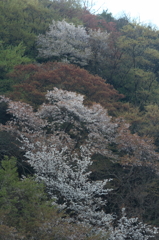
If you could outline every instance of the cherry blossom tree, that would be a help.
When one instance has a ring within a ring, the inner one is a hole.
[[[105,200],[102,200],[102,195],[106,195],[110,190],[104,187],[109,180],[89,182],[89,178],[90,172],[88,172],[88,167],[91,163],[90,157],[87,149],[83,147],[80,148],[80,158],[76,155],[72,155],[68,154],[67,149],[64,148],[60,151],[57,150],[55,146],[50,147],[42,145],[38,142],[35,144],[28,145],[30,149],[25,155],[30,163],[36,171],[38,179],[42,180],[46,183],[49,193],[54,200],[58,195],[58,200],[62,199],[62,203],[64,203],[66,208],[75,214],[75,218],[83,222],[91,224],[95,226],[108,226],[113,217],[109,214],[105,214],[102,210],[102,206],[105,204]],[[37,145],[41,150],[37,152]],[[44,158],[47,160],[44,162]]]
[[[49,58],[56,57],[62,61],[67,62],[75,63],[80,65],[82,66],[86,65],[90,55],[90,49],[88,45],[88,41],[89,37],[84,27],[83,26],[79,26],[77,27],[73,24],[68,23],[64,20],[60,22],[61,21],[57,21],[57,22],[53,20],[52,25],[50,25],[50,28],[48,32],[46,32],[46,35],[39,35],[37,43],[39,52],[39,57],[45,58]]]
[[[7,113],[12,114],[12,119],[5,124],[7,125],[1,125],[1,130],[6,131],[11,131],[17,135],[19,140],[22,144],[22,148],[25,153],[25,158],[30,165],[34,168],[37,179],[45,183],[49,194],[53,199],[57,198],[57,203],[70,213],[73,221],[91,225],[96,229],[100,230],[102,234],[109,235],[108,240],[122,240],[131,239],[136,240],[138,239],[147,240],[157,232],[156,228],[152,228],[142,223],[136,218],[127,218],[124,214],[115,226],[113,220],[117,217],[104,211],[106,204],[106,197],[111,190],[106,184],[112,179],[107,179],[95,181],[91,180],[89,168],[92,164],[91,157],[94,153],[98,153],[109,158],[113,161],[120,161],[120,157],[112,152],[109,147],[110,143],[116,143],[126,155],[132,156],[136,158],[136,162],[140,161],[140,164],[145,163],[145,152],[149,153],[149,157],[154,156],[154,161],[159,159],[159,155],[150,147],[151,145],[142,138],[131,135],[128,131],[128,125],[119,119],[113,121],[104,108],[98,104],[93,104],[90,108],[83,105],[84,96],[83,95],[54,88],[54,90],[47,92],[46,97],[48,104],[44,103],[35,113],[30,105],[20,102],[14,102],[2,96],[0,102],[6,102],[8,105]]]
[[[111,231],[111,235],[109,239],[110,240],[148,240],[152,235],[157,233],[157,228],[150,229],[148,225],[144,224],[137,219],[139,218],[132,218],[128,219],[126,216],[124,207],[122,210],[122,217],[119,219],[117,227]]]
[[[49,59],[55,58],[61,61],[80,65],[81,66],[85,66],[89,64],[90,61],[94,68],[96,64],[102,63],[103,59],[108,47],[108,40],[109,34],[105,31],[101,31],[100,29],[96,30],[89,29],[88,31],[82,26],[76,26],[72,23],[68,23],[64,20],[62,21],[53,21],[48,32],[44,35],[39,35],[37,42],[39,54],[39,57]]]

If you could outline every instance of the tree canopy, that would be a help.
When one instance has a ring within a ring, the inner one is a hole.
[[[1,23],[0,54],[0,180],[0,239],[5,240],[43,240],[62,239],[67,240],[100,239],[115,240],[122,239],[147,240],[158,237],[155,225],[159,226],[159,202],[158,198],[159,166],[159,125],[158,121],[159,111],[158,105],[159,101],[159,30],[152,26],[148,26],[129,19],[126,15],[116,19],[108,9],[99,14],[93,13],[89,7],[89,3],[76,0],[0,0],[0,19]]]

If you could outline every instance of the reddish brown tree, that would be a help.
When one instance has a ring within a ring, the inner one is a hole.
[[[116,111],[117,109],[125,107],[119,100],[124,97],[123,95],[118,93],[113,87],[112,85],[108,84],[100,77],[91,75],[89,72],[74,65],[62,63],[55,63],[50,62],[39,65],[35,65],[31,64],[27,65],[20,65],[15,67],[14,72],[11,73],[10,76],[15,83],[14,87],[14,91],[10,95],[10,97],[15,100],[22,100],[35,106],[39,105],[44,101],[44,97],[47,91],[47,90],[51,90],[55,87],[77,92],[85,95],[85,104],[89,105],[93,102],[96,102],[107,108],[112,113]]]
[[[104,18],[103,20],[100,16],[93,14],[91,14],[88,10],[84,10],[80,16],[79,17],[82,21],[84,25],[87,29],[93,29],[97,30],[98,29],[105,30],[109,32],[113,32],[116,31],[116,26],[115,22],[107,22]]]

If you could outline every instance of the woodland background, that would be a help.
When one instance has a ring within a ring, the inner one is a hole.
[[[70,213],[59,212],[55,207],[51,206],[50,199],[45,184],[36,182],[35,178],[36,168],[27,162],[26,149],[22,149],[22,144],[19,140],[20,132],[30,139],[40,137],[31,135],[31,127],[35,132],[37,127],[31,125],[31,120],[24,119],[13,106],[17,106],[17,109],[25,109],[26,113],[40,125],[41,123],[37,116],[42,116],[49,100],[46,97],[47,91],[51,91],[55,88],[75,92],[84,96],[84,103],[81,107],[81,112],[88,108],[92,108],[96,103],[101,105],[103,113],[107,108],[106,119],[111,118],[111,122],[106,125],[113,129],[117,124],[117,131],[112,134],[107,132],[107,142],[100,132],[100,127],[92,125],[95,133],[100,135],[95,138],[96,144],[92,145],[91,159],[93,163],[90,167],[91,174],[88,180],[93,181],[112,179],[108,184],[108,188],[113,188],[106,196],[107,203],[104,210],[109,214],[117,214],[119,219],[122,214],[122,207],[126,208],[126,213],[129,218],[138,217],[141,221],[158,227],[159,223],[159,119],[159,30],[150,25],[143,25],[124,16],[118,19],[114,18],[111,13],[105,10],[100,14],[92,13],[90,9],[82,3],[75,0],[64,1],[60,0],[0,0],[0,32],[1,36],[0,45],[0,95],[5,95],[0,102],[0,159],[1,163],[0,176],[1,187],[0,192],[0,239],[69,239],[70,234],[75,234],[73,239],[77,239],[82,234],[81,239],[97,239],[97,236],[86,234],[91,230],[80,225],[70,225],[66,220]],[[77,115],[75,106],[69,107],[59,103],[58,108],[67,110],[68,116],[62,127],[58,125],[61,118],[57,119],[53,129],[49,124],[44,126],[47,139],[58,131],[60,144],[69,143],[71,151],[79,152],[79,146],[86,145],[85,139],[92,141],[88,136],[89,121]],[[55,55],[56,45],[53,46],[49,37],[51,30],[51,25],[57,33],[51,37],[58,42],[59,49]],[[59,46],[58,31],[66,35],[67,44],[63,48],[62,38]],[[29,129],[25,134],[22,122],[28,122]],[[48,122],[57,117],[44,113]],[[71,110],[78,118],[73,120],[74,116],[68,121]],[[53,218],[54,233],[48,227]],[[71,39],[76,30],[77,43]],[[15,116],[19,123],[13,123]],[[22,177],[25,181],[19,181]],[[50,45],[54,51],[50,50]]]

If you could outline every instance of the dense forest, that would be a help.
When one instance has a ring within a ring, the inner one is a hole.
[[[142,24],[123,16],[117,19],[106,9],[101,13],[93,13],[85,2],[76,0],[0,0],[0,140],[0,240],[142,240],[159,239],[158,229],[159,225],[159,90],[159,30],[152,26]]]

